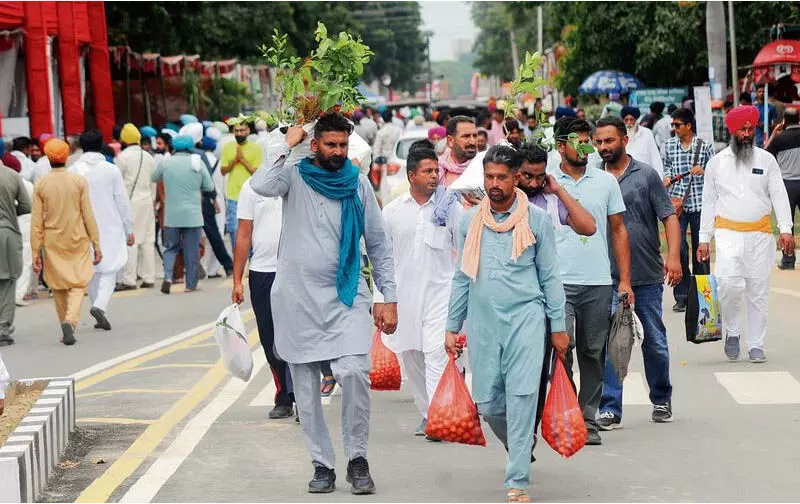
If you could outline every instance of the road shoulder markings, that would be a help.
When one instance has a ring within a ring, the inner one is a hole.
[[[800,404],[800,383],[787,371],[773,371],[771,372],[718,372],[714,373],[717,380],[728,392],[737,403],[745,405],[761,405]]]

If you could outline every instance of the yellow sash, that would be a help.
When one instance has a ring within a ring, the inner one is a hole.
[[[737,221],[718,216],[715,219],[715,227],[721,229],[726,229],[741,232],[757,232],[772,233],[772,229],[770,217],[771,216],[767,215],[756,221],[750,222]]]

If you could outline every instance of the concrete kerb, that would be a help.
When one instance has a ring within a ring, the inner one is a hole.
[[[75,382],[73,378],[60,378],[21,380],[11,385],[21,387],[43,387],[42,394],[5,443],[0,449],[0,502],[35,502],[39,497],[68,443],[70,434],[75,430]]]

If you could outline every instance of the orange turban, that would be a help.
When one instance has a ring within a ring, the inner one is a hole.
[[[759,113],[756,107],[747,105],[749,106],[741,106],[731,109],[725,117],[725,123],[732,135],[742,128],[748,123],[754,127],[759,123]]]
[[[66,164],[69,154],[69,147],[67,143],[60,139],[54,138],[46,142],[44,149],[45,154],[48,158],[51,164],[58,164],[62,165]]]

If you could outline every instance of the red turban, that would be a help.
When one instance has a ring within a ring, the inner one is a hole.
[[[749,106],[741,106],[731,109],[725,117],[725,122],[731,134],[733,134],[744,127],[748,123],[754,127],[759,123],[759,113],[756,107],[747,105]]]
[[[19,173],[21,169],[21,164],[19,160],[15,156],[10,153],[5,153],[2,157],[2,163],[9,168]]]

